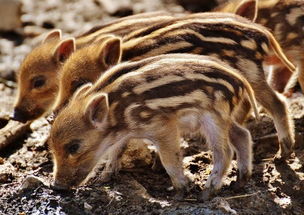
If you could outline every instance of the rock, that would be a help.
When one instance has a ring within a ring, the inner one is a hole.
[[[13,177],[11,173],[1,173],[0,176],[0,184],[7,183],[11,182]]]
[[[0,77],[5,79],[8,80],[15,81],[15,73],[19,68],[21,60],[25,57],[24,56],[32,49],[27,45],[23,44],[23,45],[16,46],[14,45],[14,41],[11,41],[7,39],[0,39]]]
[[[101,3],[108,14],[116,16],[125,16],[133,14],[133,10],[131,4],[132,3],[128,0],[120,1],[122,0],[100,0]]]
[[[86,202],[84,202],[84,209],[89,210],[87,211],[91,211],[93,207],[91,205]]]
[[[3,78],[7,79],[7,77],[11,76],[13,72],[12,69],[11,64],[12,66],[14,58],[13,60],[14,51],[13,53],[14,47],[14,43],[11,41],[4,39],[0,39],[0,55],[1,53],[0,60],[0,77]]]
[[[21,16],[21,8],[22,4],[20,0],[0,0],[0,12],[1,16],[0,29],[2,31],[12,31],[17,29],[15,28],[20,28],[22,23],[20,18]]]
[[[45,29],[41,28],[43,27],[37,26],[25,26],[24,29],[24,35],[27,37],[35,37],[40,35],[46,32]]]
[[[225,199],[218,197],[217,197],[213,199],[211,203],[212,207],[218,209],[222,210],[225,213],[227,213],[235,215],[238,213],[235,210],[231,209],[230,205],[229,204]]]
[[[20,191],[25,191],[34,189],[40,186],[44,185],[44,184],[41,179],[35,176],[27,176],[23,182],[20,188]]]

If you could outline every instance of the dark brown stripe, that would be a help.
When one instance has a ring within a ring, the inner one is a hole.
[[[211,72],[203,72],[203,73],[200,71],[193,71],[196,73],[203,74],[203,75],[216,80],[216,79],[220,79],[225,81],[230,84],[233,88],[235,93],[233,94],[238,95],[239,93],[240,86],[244,87],[243,83],[238,79],[230,75],[228,75],[222,72],[223,71],[214,70]]]
[[[177,96],[184,96],[194,91],[194,90],[201,89],[205,94],[209,96],[214,96],[212,95],[211,95],[207,92],[206,87],[211,87],[216,91],[222,91],[227,101],[231,102],[231,108],[232,106],[232,101],[233,93],[225,86],[219,83],[214,83],[202,80],[181,80],[183,81],[179,81],[170,83],[160,86],[151,89],[141,94],[145,99],[146,100],[148,100],[160,98],[167,98]]]
[[[132,34],[123,38],[124,42],[131,41],[129,40],[135,39],[137,38],[146,36],[158,30],[169,26],[175,23],[177,21],[175,20],[169,20],[171,21],[166,21],[152,25],[152,26],[143,29],[143,30],[136,32],[138,33]]]
[[[105,79],[106,78],[104,78],[100,85],[93,90],[96,92],[97,92],[101,90],[112,83],[121,76],[128,73],[133,72],[148,64],[149,64],[157,60],[159,58],[148,58],[148,59],[140,61],[141,62],[136,62],[125,64],[124,66],[118,65],[117,66],[112,68],[113,69],[106,74],[112,74]]]
[[[120,101],[120,106],[123,104],[124,108],[117,108],[122,112],[126,106],[133,103],[139,103],[144,104],[146,100],[151,100],[155,99],[168,98],[178,96],[185,96],[190,93],[194,91],[199,89],[203,91],[210,99],[214,99],[214,94],[210,94],[206,88],[207,87],[211,87],[214,91],[214,92],[218,91],[222,92],[224,96],[226,101],[228,101],[231,109],[233,108],[232,100],[234,93],[230,91],[227,87],[222,84],[218,83],[214,83],[202,80],[184,80],[170,83],[152,88],[144,92],[140,95],[136,95],[132,93],[128,96],[123,98],[121,95],[125,92],[132,92],[132,83],[127,86],[122,86],[116,91],[110,92],[108,96],[109,98],[109,103],[111,104],[116,101]]]
[[[86,32],[76,37],[77,38],[88,36],[93,33],[111,26],[114,25],[121,23],[123,23],[126,21],[130,20],[143,19],[147,19],[150,17],[154,18],[158,16],[160,16],[160,21],[161,21],[163,16],[167,16],[171,15],[166,12],[152,12],[150,13],[143,13],[125,17],[108,22],[108,23],[95,26]],[[124,29],[128,27],[124,25]],[[118,30],[122,28],[116,28]]]
[[[212,100],[216,99],[214,93],[217,91],[221,91],[224,96],[226,101],[229,103],[230,111],[232,111],[234,106],[232,101],[234,94],[225,86],[221,84],[215,83],[211,83],[206,81],[200,80],[185,80],[182,81],[171,83],[154,88],[139,95],[130,94],[128,97],[123,98],[119,98],[115,95],[115,100],[119,99],[119,103],[114,110],[114,114],[116,119],[118,123],[115,127],[123,127],[127,125],[124,114],[126,109],[129,105],[137,103],[141,105],[133,110],[132,110],[131,114],[138,119],[147,123],[152,119],[154,114],[161,113],[165,113],[170,114],[175,112],[184,108],[189,108],[195,106],[199,107],[199,102],[189,103],[184,102],[180,104],[173,107],[160,107],[156,110],[151,110],[145,106],[145,100],[164,98],[162,99],[169,98],[175,96],[185,96],[195,90],[200,89]],[[151,115],[143,120],[139,114],[143,110],[148,111]],[[113,94],[117,94],[119,92],[114,92],[109,94],[109,101],[113,102]],[[208,90],[204,89],[208,86],[215,90],[211,95]]]
[[[206,55],[213,53],[218,54],[219,50],[226,49],[237,50],[237,55],[239,56],[241,55],[251,60],[255,58],[256,51],[248,48],[244,47],[239,44],[229,44],[218,42],[212,42],[204,41],[197,37],[193,34],[189,33],[182,33],[182,31],[178,31],[180,32],[175,35],[168,37],[165,35],[161,38],[149,38],[141,43],[135,44],[133,46],[123,50],[123,54],[122,59],[123,61],[132,60],[133,58],[141,56],[153,50],[156,50],[166,45],[171,45],[178,42],[183,41],[187,41],[195,47],[201,47],[202,51],[201,54]],[[163,53],[158,53],[156,54],[179,53],[190,53],[195,49],[191,48],[181,47],[177,47],[176,49]],[[210,30],[203,31],[199,32],[203,35],[213,36]],[[144,45],[148,39],[152,40],[156,40],[157,42],[150,45]],[[216,35],[222,39],[220,31],[216,31]],[[265,52],[259,46],[258,50],[263,53]],[[260,38],[257,38],[258,44],[261,42]],[[206,34],[201,32],[207,32]],[[229,39],[233,38],[231,36]],[[233,36],[237,37],[236,35]],[[225,34],[225,32],[222,33]]]

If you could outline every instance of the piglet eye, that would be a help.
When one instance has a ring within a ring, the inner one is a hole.
[[[72,155],[78,152],[78,151],[80,147],[81,140],[75,139],[71,141],[67,144],[66,143],[65,149],[68,154],[72,154]]]
[[[38,88],[42,87],[45,83],[45,81],[46,81],[44,76],[37,76],[33,78],[32,81],[32,88]]]

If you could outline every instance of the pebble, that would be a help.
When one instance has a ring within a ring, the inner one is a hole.
[[[20,28],[21,26],[21,18],[20,20],[21,12],[21,8],[22,4],[20,0],[0,0],[0,9],[1,19],[0,26],[0,30],[5,31],[15,30],[16,28]]]
[[[43,181],[38,177],[34,176],[27,176],[23,182],[20,188],[20,192],[21,191],[31,190],[43,185],[44,185]]]
[[[225,199],[218,197],[214,198],[211,202],[211,205],[215,208],[222,210],[224,213],[228,213],[234,215],[238,214],[237,213],[234,209],[231,208],[229,204]]]
[[[128,0],[123,1],[117,0],[101,0],[101,2],[104,8],[108,14],[113,15],[121,16],[126,15],[131,15],[133,12],[132,6],[130,1]]]
[[[84,207],[85,209],[90,211],[90,209],[91,211],[93,207],[89,204],[86,202],[84,202]]]
[[[0,176],[0,184],[11,182],[12,178],[12,174],[10,173],[1,173]]]

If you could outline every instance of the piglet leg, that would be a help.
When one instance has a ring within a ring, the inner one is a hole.
[[[176,193],[175,200],[182,200],[184,196],[188,182],[188,180],[184,174],[183,170],[182,159],[180,150],[179,137],[178,130],[176,124],[171,122],[166,123],[166,128],[162,128],[161,131],[157,131],[156,137],[157,137],[154,141],[157,145],[161,161],[166,171],[170,177],[174,187],[176,189]]]
[[[204,201],[208,200],[211,197],[221,188],[222,184],[222,180],[227,171],[232,159],[233,151],[229,143],[228,131],[230,127],[230,124],[226,122],[219,116],[209,114],[205,114],[205,115],[201,117],[201,122],[202,126],[201,129],[202,133],[204,133],[209,146],[213,153],[213,170],[208,178],[201,196],[199,196],[199,200]]]

